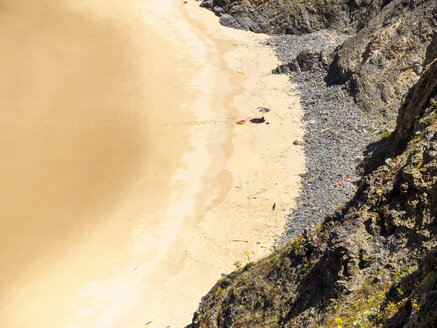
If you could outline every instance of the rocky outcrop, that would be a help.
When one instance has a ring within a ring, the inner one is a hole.
[[[437,301],[437,136],[437,95],[436,76],[437,60],[426,67],[419,80],[405,101],[395,134],[387,140],[383,148],[396,150],[391,157],[386,157],[384,163],[362,178],[358,192],[352,200],[335,214],[326,218],[320,226],[310,228],[280,250],[275,251],[268,257],[256,263],[249,263],[243,268],[221,279],[203,299],[190,327],[370,327],[435,327],[437,323],[436,307]]]
[[[352,31],[359,29],[363,26],[383,8],[391,0],[317,0],[305,1],[291,0],[273,1],[251,0],[203,0],[201,6],[211,9],[220,17],[220,22],[225,26],[247,30],[259,33],[280,34],[284,33],[293,34],[307,33],[326,28],[335,29],[347,28]]]
[[[415,137],[416,132],[424,127],[420,125],[428,121],[417,121],[417,117],[421,117],[429,106],[433,98],[437,93],[437,53],[434,61],[426,66],[422,78],[410,91],[406,101],[399,111],[396,128],[385,143],[375,151],[364,161],[368,171],[372,170],[388,157],[397,156],[404,148],[406,143]],[[436,114],[430,113],[428,118],[432,118]],[[429,97],[423,97],[424,93],[430,95]]]
[[[222,24],[230,27],[272,34],[286,33],[291,34],[307,33],[321,29],[347,29],[352,36],[333,54],[324,54],[317,62],[311,61],[309,63],[325,67],[334,59],[327,78],[328,83],[346,84],[359,106],[367,112],[376,112],[390,118],[396,116],[396,112],[412,85],[418,80],[422,71],[437,54],[437,0],[319,0],[303,1],[291,0],[275,1],[253,0],[204,0],[201,5],[211,9],[219,16]],[[275,73],[287,73],[293,71],[306,70],[311,67],[300,65],[302,57],[277,68]],[[302,53],[301,57],[309,54]]]
[[[411,90],[408,98],[403,107],[401,107],[397,120],[397,126],[394,132],[389,138],[388,142],[382,148],[386,154],[393,156],[399,154],[404,147],[406,142],[410,139],[414,137],[414,133],[423,129],[423,126],[415,126],[415,124],[422,124],[422,121],[417,121],[417,117],[421,117],[430,105],[437,93],[437,54],[436,52],[434,61],[426,66],[422,78]],[[428,97],[423,97],[424,94],[429,95]]]
[[[394,0],[388,4],[363,28],[355,35],[346,40],[339,49],[332,53],[314,53],[310,49],[301,53],[292,61],[275,68],[274,73],[287,73],[291,71],[304,71],[316,68],[329,68],[326,80],[329,84],[345,84],[361,108],[367,112],[380,113],[389,118],[396,117],[396,112],[412,85],[418,80],[423,70],[437,55],[437,1],[429,0]]]
[[[335,53],[335,58],[330,68],[327,80],[331,83],[346,83],[358,104],[366,111],[376,111],[386,114],[397,110],[410,88],[419,78],[425,66],[437,56],[437,0],[393,0],[383,8],[379,14],[371,20],[366,27],[360,30],[357,34],[345,41],[343,45]]]
[[[324,51],[319,52],[312,49],[307,49],[307,50],[300,52],[292,62],[278,66],[278,67],[271,72],[274,74],[279,74],[288,73],[291,71],[297,72],[308,71],[314,70],[318,68],[327,69],[329,65],[332,61],[332,55]]]
[[[316,72],[328,71],[326,81],[330,84],[344,84],[365,112],[385,115],[384,122],[397,116],[396,127],[392,133],[384,129],[384,138],[362,164],[365,174],[360,181],[356,194],[348,203],[332,215],[311,222],[324,222],[317,226],[309,227],[292,241],[256,263],[250,263],[220,280],[202,300],[190,327],[263,327],[267,328],[318,327],[437,327],[437,51],[437,0],[349,1],[335,0],[313,1],[209,0],[202,2],[217,13],[226,25],[258,32],[279,33],[305,33],[319,28],[346,27],[357,32],[334,51],[317,50],[300,48],[272,73],[300,72],[311,80]]]

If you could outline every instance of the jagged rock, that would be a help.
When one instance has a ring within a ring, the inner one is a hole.
[[[286,74],[292,71],[296,72],[309,71],[314,69],[327,68],[332,61],[332,56],[326,52],[322,51],[320,52],[309,49],[299,53],[293,61],[287,64],[280,65],[271,72],[274,74]]]
[[[220,15],[224,14],[224,9],[221,7],[217,6],[213,8],[213,12],[218,16],[222,16]]]
[[[385,6],[386,2],[382,0],[364,1],[355,0],[355,3],[351,4],[349,0],[327,0],[299,1],[295,0],[273,1],[226,0],[209,0],[203,2],[205,7],[213,9],[216,6],[222,7],[225,13],[233,16],[234,20],[227,19],[221,21],[222,25],[258,32],[275,34],[284,33],[306,33],[325,28],[337,29],[347,27],[352,30],[359,29],[363,26]]]
[[[330,68],[327,80],[331,83],[346,83],[360,106],[368,112],[375,111],[384,114],[388,111],[392,111],[399,107],[412,84],[418,81],[423,70],[437,55],[437,0],[393,0],[384,7],[379,14],[372,19],[367,26],[345,42],[335,54],[335,58]]]
[[[312,69],[314,67],[319,64],[320,60],[320,53],[317,52],[310,49],[305,51],[304,51],[299,54],[296,59],[301,71],[308,71]]]
[[[200,3],[200,7],[208,8],[212,8],[213,4],[214,1],[212,0],[203,0],[201,4]]]
[[[426,69],[418,83],[411,89],[406,100],[401,108],[400,108],[395,131],[389,137],[386,143],[378,149],[366,160],[368,169],[371,170],[386,158],[396,156],[404,148],[406,143],[412,138],[418,135],[414,128],[423,130],[429,125],[430,120],[426,118],[418,121],[417,117],[423,116],[426,109],[426,104],[431,102],[436,93],[437,83],[437,61],[437,52],[434,61],[425,67]],[[429,156],[434,156],[434,150],[430,150],[428,153]],[[407,180],[409,174],[407,168]],[[429,96],[426,97],[422,96],[425,94]],[[436,39],[437,41],[437,32]]]
[[[223,25],[236,28],[237,26],[238,28],[239,24],[235,19],[234,17],[228,14],[222,14],[220,17],[220,23]]]

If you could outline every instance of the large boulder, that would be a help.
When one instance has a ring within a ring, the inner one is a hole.
[[[331,83],[346,83],[354,96],[356,101],[365,111],[386,114],[397,110],[412,85],[418,81],[423,70],[437,55],[437,0],[395,0],[390,3],[373,19],[369,22],[368,26],[362,29],[355,35],[344,42],[340,49],[336,51],[334,60],[330,68],[327,81]]]

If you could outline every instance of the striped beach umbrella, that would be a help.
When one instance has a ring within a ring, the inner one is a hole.
[[[263,107],[259,107],[257,108],[258,112],[262,113],[262,117],[264,117],[264,113],[266,113],[270,112],[270,109]]]
[[[270,109],[263,107],[259,107],[257,108],[258,112],[265,113],[271,112],[270,111]]]

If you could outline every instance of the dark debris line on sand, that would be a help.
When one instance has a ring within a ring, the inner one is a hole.
[[[306,173],[301,178],[302,186],[296,207],[289,215],[284,235],[277,245],[280,245],[290,240],[303,231],[306,227],[320,223],[325,216],[334,212],[336,208],[344,204],[354,194],[356,187],[353,182],[360,179],[355,167],[362,159],[370,144],[382,138],[377,132],[385,129],[385,122],[379,117],[366,113],[359,109],[346,89],[342,86],[326,86],[324,80],[327,72],[323,69],[313,69],[305,72],[291,72],[289,76],[292,83],[296,85],[300,95],[300,101],[304,116],[305,131],[304,140],[304,146],[307,163]],[[267,44],[272,47],[281,61],[288,64],[301,52],[307,50],[332,52],[338,44],[342,43],[347,36],[331,31],[320,31],[300,36],[294,35],[276,36],[268,39]]]

